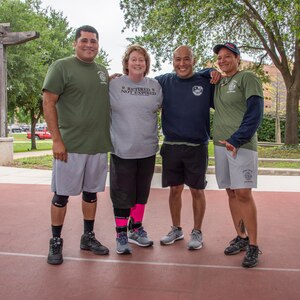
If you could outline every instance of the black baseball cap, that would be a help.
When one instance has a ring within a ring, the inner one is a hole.
[[[232,43],[227,42],[223,44],[218,44],[213,48],[213,52],[217,54],[220,50],[220,49],[225,47],[226,48],[234,53],[238,55],[240,55],[240,52],[236,45]]]

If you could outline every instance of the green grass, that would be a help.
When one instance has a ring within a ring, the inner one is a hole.
[[[263,147],[259,146],[258,149],[258,156],[261,158],[271,158],[290,159],[300,159],[300,147],[288,147],[284,146],[270,147]]]
[[[18,159],[14,160],[13,166],[16,167],[26,168],[45,169],[51,169],[52,167],[52,155],[43,155],[45,156],[33,157]],[[300,163],[298,162],[291,162],[287,161],[283,162],[277,161],[279,162],[270,162],[262,161],[264,162],[259,161],[259,167],[268,168],[284,168],[299,169],[300,167]],[[161,156],[157,154],[156,163],[156,164],[160,165],[161,163]],[[209,166],[214,166],[214,160],[209,160]]]
[[[14,153],[21,152],[34,151],[51,150],[52,148],[52,140],[36,140],[36,145],[37,149],[35,150],[31,150],[31,140],[27,139],[26,134],[27,133],[17,133],[10,135],[14,138],[13,147],[13,151]]]
[[[267,162],[263,161],[265,162],[259,162],[259,167],[264,168],[281,168],[296,169],[300,169],[300,163],[298,162]]]
[[[15,133],[13,134],[9,134],[9,137],[13,137],[14,139],[14,141],[24,141],[29,140],[25,137],[27,136],[26,133]]]
[[[13,144],[13,149],[14,153],[21,152],[33,151],[32,149],[31,151],[31,142],[29,141],[30,142],[14,143]],[[52,141],[36,141],[36,145],[37,149],[35,150],[34,151],[51,150],[52,148]]]
[[[258,154],[259,158],[290,159],[300,159],[300,147],[287,147],[283,146],[277,147],[266,147],[258,146]],[[31,168],[46,169],[52,169],[52,155],[45,155],[47,156],[32,157],[14,160],[13,165],[17,167]],[[26,138],[26,134],[13,134],[14,140],[15,141],[13,147],[15,152],[24,152],[31,151],[31,142]],[[259,167],[270,168],[289,168],[300,169],[300,163],[287,161],[281,162],[282,161],[273,162],[259,161]],[[45,141],[36,141],[37,150],[33,151],[48,150],[52,150],[52,140],[47,140]],[[209,142],[208,152],[209,150],[209,157],[214,157],[214,153],[213,144]],[[157,155],[156,162],[157,164],[161,164],[161,159],[160,155]],[[210,160],[208,165],[213,166],[214,165],[214,161]]]
[[[51,155],[43,155],[45,156],[31,157],[19,159],[14,160],[12,166],[17,167],[23,168],[38,169],[44,169],[48,170],[52,168],[52,160],[53,156]]]

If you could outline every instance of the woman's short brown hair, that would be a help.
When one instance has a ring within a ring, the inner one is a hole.
[[[122,62],[123,68],[123,73],[127,75],[128,75],[129,71],[128,70],[128,63],[130,54],[134,51],[136,51],[140,53],[144,56],[146,64],[146,69],[144,73],[144,77],[145,76],[149,73],[150,65],[150,57],[148,53],[145,48],[137,44],[133,44],[129,46],[128,46],[124,54]]]

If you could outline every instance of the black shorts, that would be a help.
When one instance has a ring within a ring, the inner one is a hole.
[[[207,183],[206,178],[206,173],[208,162],[208,146],[206,145],[193,146],[183,145],[175,145],[163,144],[161,148],[160,153],[162,157],[162,187],[175,186],[185,184],[190,187],[196,189],[204,189]]]
[[[132,207],[136,204],[146,204],[149,196],[151,184],[155,166],[155,155],[146,158],[136,159],[123,159],[111,153],[110,160],[110,195],[114,208],[127,209]]]

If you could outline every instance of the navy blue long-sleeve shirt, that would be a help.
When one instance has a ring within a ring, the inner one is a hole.
[[[214,69],[205,69],[195,73],[192,77],[185,79],[181,79],[174,73],[169,73],[155,77],[162,86],[163,94],[162,121],[162,128],[166,143],[167,142],[178,142],[198,144],[207,144],[210,136],[210,109],[213,105],[214,86],[210,82],[210,72]]]
[[[248,98],[247,101],[247,109],[240,126],[237,131],[233,133],[231,137],[227,140],[230,144],[237,148],[246,143],[249,142],[257,130],[260,124],[263,117],[263,109],[264,107],[263,98],[255,95]]]

